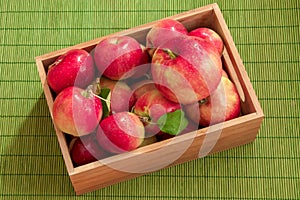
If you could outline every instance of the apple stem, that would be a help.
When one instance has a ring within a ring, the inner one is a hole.
[[[104,101],[108,103],[110,103],[110,101],[104,98],[103,98],[100,96],[96,94],[92,91],[91,92],[91,93],[94,97],[99,98],[99,99]]]
[[[100,77],[96,78],[95,83],[91,85],[90,84],[85,92],[84,90],[83,96],[88,97],[89,95],[93,95],[95,97],[108,103],[110,103],[110,101],[100,96],[101,90],[100,82],[100,78],[98,78]]]
[[[146,124],[158,124],[156,123],[151,121],[151,120],[150,116],[138,116],[141,121]]]
[[[200,104],[204,104],[208,101],[207,98],[203,98],[205,99],[201,99],[198,103]]]
[[[175,59],[177,56],[174,52],[167,48],[163,50],[169,55],[171,59]]]
[[[101,78],[97,77],[94,84],[92,84],[92,89],[91,87],[92,93],[93,93],[97,95],[100,95],[101,92],[100,79]]]
[[[145,77],[150,80],[151,78],[151,76],[147,73],[143,75],[145,76]]]

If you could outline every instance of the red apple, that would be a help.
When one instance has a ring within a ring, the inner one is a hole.
[[[91,55],[87,51],[80,49],[75,49],[69,51],[62,55],[57,58],[54,63],[50,65],[47,74],[47,81],[50,87],[54,92],[58,94],[60,92],[64,89],[70,86],[76,86],[82,88],[84,88],[90,84],[93,80],[95,76],[95,72],[93,59]]]
[[[140,98],[143,94],[149,91],[153,90],[157,90],[156,86],[155,88],[155,83],[152,81],[154,80],[146,79],[135,83],[131,85],[132,91],[133,89],[133,94],[136,99]]]
[[[220,82],[222,71],[222,62],[220,56],[214,49],[204,45],[200,38],[190,36],[183,38],[175,38],[166,43],[163,49],[158,48],[153,55],[151,71],[152,76],[158,90],[169,100],[183,104],[191,104],[209,96],[216,88]]]
[[[89,92],[80,88],[72,86],[74,87],[69,87],[60,92],[54,101],[53,106],[53,116],[54,122],[59,129],[63,132],[70,134],[74,136],[81,136],[86,135],[90,133],[95,130],[102,116],[102,107],[101,100]]]
[[[160,129],[157,124],[156,125],[158,119],[163,115],[172,112],[181,108],[180,104],[170,101],[163,96],[158,90],[154,89],[147,92],[137,99],[136,103],[135,104],[133,112],[141,118],[141,119],[144,123],[147,137],[157,134],[160,130]]]
[[[100,73],[109,78],[113,80],[119,80],[126,79],[130,77],[135,73],[134,69],[141,64],[143,57],[143,51],[140,45],[134,38],[127,36],[112,36],[114,37],[109,37],[102,40],[99,43],[95,48],[94,55],[94,59],[97,67]]]
[[[176,37],[187,36],[188,32],[184,25],[178,21],[171,19],[164,19],[159,21],[151,28],[146,37],[146,46],[149,51],[151,58],[153,54],[155,49],[168,41],[173,38]]]
[[[102,148],[109,152],[114,153],[119,153],[131,151],[139,147],[143,141],[145,134],[144,126],[137,116],[135,114],[128,112],[121,112],[109,116],[101,121],[96,133],[96,137],[98,142]]]
[[[76,166],[79,166],[87,164],[104,158],[109,156],[109,153],[106,152],[102,149],[101,149],[94,136],[94,134],[90,134],[82,137],[76,137],[73,141],[72,146],[70,146],[70,155],[72,160]]]
[[[131,89],[125,82],[121,81],[116,81],[103,77],[101,77],[100,82],[100,87],[103,88],[109,88],[111,92],[110,105],[110,109],[111,113],[115,113],[125,111],[130,111],[134,104],[136,100]]]
[[[219,85],[215,91],[207,98],[200,101],[200,103],[187,105],[185,111],[186,109],[187,116],[195,122],[202,126],[207,126],[226,121],[235,118],[239,116],[241,107],[240,102],[240,98],[237,92],[235,85],[226,77],[222,77],[221,81]],[[200,116],[194,112],[196,105],[199,109]]]
[[[150,68],[151,64],[151,60],[147,50],[142,44],[141,47],[143,51],[143,53],[140,64],[135,68],[133,69],[134,73],[130,78],[134,79],[138,79],[146,75]]]
[[[204,39],[208,44],[214,46],[220,54],[221,56],[224,48],[224,44],[222,39],[218,33],[217,33],[213,30],[209,28],[205,27],[200,27],[202,28],[198,28],[191,31],[188,35],[193,36],[195,36]]]

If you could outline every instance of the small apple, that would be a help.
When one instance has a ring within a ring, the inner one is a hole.
[[[131,86],[133,93],[134,97],[137,99],[139,98],[145,93],[152,90],[157,90],[156,86],[155,88],[155,82],[154,84],[153,80],[147,79],[140,81],[133,84]]]
[[[175,37],[187,36],[188,32],[184,25],[180,22],[172,19],[163,19],[154,24],[154,25],[150,30],[146,36],[146,47],[149,51],[149,55],[152,57],[154,52],[156,48],[162,45],[171,39]]]
[[[221,81],[216,90],[207,98],[200,101],[200,103],[187,105],[185,109],[187,116],[191,119],[196,123],[200,123],[198,124],[205,127],[211,125],[229,120],[235,118],[239,116],[241,107],[240,100],[237,90],[234,84],[226,77],[222,77]],[[195,106],[199,108],[200,117],[194,112]]]
[[[195,36],[203,39],[208,43],[216,48],[221,56],[224,48],[224,44],[222,39],[218,33],[217,33],[213,30],[209,28],[205,27],[201,27],[193,30],[187,35],[191,36]]]
[[[158,90],[169,100],[183,104],[191,104],[209,96],[216,88],[221,80],[222,68],[222,63],[221,58],[214,48],[209,48],[211,47],[203,44],[202,39],[191,36],[183,38],[174,38],[164,45],[164,48],[158,48],[155,52],[152,59],[151,74]]]
[[[72,86],[76,86],[82,88],[84,88],[90,84],[93,80],[95,76],[95,71],[93,59],[91,55],[87,51],[80,49],[73,49],[75,50],[70,50],[56,59],[54,63],[49,66],[47,74],[47,81],[51,89],[57,94],[67,87]]]
[[[143,51],[140,45],[134,38],[127,36],[111,36],[113,37],[108,37],[100,41],[96,46],[94,52],[94,58],[97,68],[101,74],[113,80],[121,80],[126,79],[130,77],[135,73],[134,69],[141,64],[143,57]]]
[[[102,107],[101,100],[95,96],[90,92],[74,86],[65,89],[58,94],[54,101],[53,106],[53,118],[54,122],[61,131],[74,136],[81,136],[86,135],[90,133],[95,130],[102,116]]]
[[[106,152],[102,149],[101,149],[94,136],[94,134],[90,134],[85,136],[80,137],[76,137],[76,138],[72,140],[72,143],[70,147],[70,155],[72,160],[76,166],[79,166],[87,164],[95,161],[100,160],[109,156],[109,153]]]
[[[181,108],[180,104],[170,101],[163,96],[157,89],[154,89],[147,92],[138,98],[134,106],[134,108],[133,112],[140,117],[145,126],[146,135],[147,137],[152,136],[158,133],[160,130],[159,126],[156,124],[158,119],[165,114],[181,109]]]
[[[101,121],[96,133],[96,137],[98,142],[102,148],[109,152],[114,153],[121,153],[131,151],[139,147],[143,141],[145,134],[144,127],[142,123],[139,119],[139,117],[132,113],[128,112],[120,112],[109,116]]]
[[[110,102],[110,109],[111,113],[115,113],[125,111],[130,111],[132,108],[136,100],[134,96],[131,94],[133,93],[130,87],[123,81],[115,81],[102,76],[100,80],[100,87],[103,88],[109,88],[111,93]]]

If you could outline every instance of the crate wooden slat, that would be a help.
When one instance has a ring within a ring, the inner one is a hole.
[[[168,18],[170,18],[180,21],[190,30],[200,27],[209,27],[216,31],[224,40],[225,48],[222,59],[225,68],[230,78],[236,86],[241,97],[242,109],[242,116],[235,119],[231,120],[205,128],[171,139],[159,142],[143,147],[131,152],[117,155],[79,167],[74,167],[71,160],[65,135],[54,124],[55,130],[67,170],[74,188],[76,194],[82,194],[146,174],[163,168],[172,166],[218,152],[249,143],[255,140],[263,119],[264,115],[241,59],[221,12],[217,4],[212,4],[173,16]],[[54,97],[47,83],[46,78],[48,67],[58,56],[69,50],[78,48],[90,51],[98,44],[100,40],[113,35],[128,35],[133,37],[143,44],[145,44],[145,36],[155,22],[151,22],[140,26],[86,42],[36,57],[36,62],[43,89],[45,94],[51,117]]]

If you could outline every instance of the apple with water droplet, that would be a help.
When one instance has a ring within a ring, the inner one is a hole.
[[[163,96],[156,88],[145,93],[137,99],[136,103],[135,103],[133,112],[140,117],[140,118],[143,122],[145,126],[146,136],[149,137],[154,135],[161,131],[157,124],[157,120],[162,116],[165,114],[181,109],[181,105],[177,103],[170,101]]]
[[[164,44],[164,48],[158,48],[155,52],[152,59],[151,73],[157,88],[161,93],[165,97],[171,101],[183,104],[191,104],[209,96],[217,87],[221,79],[222,71],[222,63],[221,58],[217,51],[209,45],[205,45],[200,38],[190,36],[182,38],[177,37]]]
[[[223,41],[221,37],[218,33],[211,29],[206,27],[202,27],[195,29],[188,33],[190,34],[187,35],[191,36],[195,36],[203,39],[210,45],[216,48],[220,55],[222,55],[223,49],[224,49],[224,45]]]
[[[87,51],[80,49],[74,49],[68,51],[62,55],[57,58],[54,63],[49,66],[47,74],[47,82],[52,90],[57,94],[66,88],[72,86],[76,86],[84,89],[86,87],[94,80],[95,76],[95,71],[94,62],[92,57]]]
[[[215,91],[208,97],[194,104],[187,105],[185,108],[186,113],[188,117],[201,126],[207,127],[207,126],[226,121],[236,118],[240,115],[241,107],[240,98],[236,88],[234,84],[227,77],[223,76],[220,83]],[[195,109],[199,109],[198,113],[194,112]]]
[[[128,36],[111,36],[113,37],[108,37],[100,41],[96,46],[94,50],[94,58],[97,68],[100,73],[100,77],[103,75],[113,80],[123,80],[128,78],[134,75],[135,71],[134,69],[139,66],[144,58],[143,51],[141,46],[137,40],[132,37]]]
[[[109,152],[114,153],[121,153],[131,151],[139,147],[142,143],[144,139],[145,135],[145,130],[143,125],[138,116],[133,113],[129,112],[118,112],[120,113],[113,114],[107,117],[101,121],[99,126],[96,132],[96,137],[98,142],[102,148]]]
[[[110,154],[102,149],[97,142],[94,133],[85,136],[79,137],[75,137],[73,140],[72,144],[70,144],[70,155],[72,160],[76,166],[79,166],[87,164],[107,157],[111,155]]]
[[[154,24],[153,26],[147,34],[146,37],[146,47],[151,57],[153,56],[155,49],[167,42],[175,37],[180,37],[189,35],[188,34],[188,32],[185,26],[180,22],[176,20],[172,19],[163,19]]]
[[[73,86],[65,89],[58,94],[54,101],[52,110],[54,123],[61,131],[74,136],[81,136],[86,135],[94,131],[98,125],[100,120],[102,116],[102,105],[101,101],[91,90],[86,90]]]

